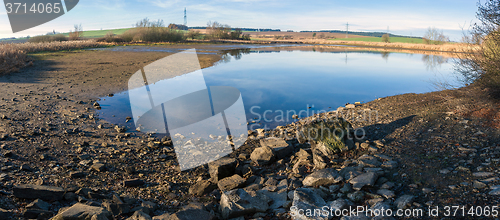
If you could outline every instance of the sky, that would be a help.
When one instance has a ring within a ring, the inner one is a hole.
[[[204,1],[156,0],[81,0],[75,8],[62,16],[42,25],[20,32],[12,33],[5,7],[0,7],[0,38],[34,36],[54,31],[59,32],[68,32],[77,24],[81,24],[84,30],[93,30],[123,28],[130,28],[138,21],[146,17],[152,20],[162,19],[166,24],[173,23],[182,24],[184,19],[184,8],[187,9],[188,26],[206,26],[207,22],[214,21],[234,27],[257,28],[268,28],[299,31],[308,30],[345,30],[348,21],[350,31],[377,31],[386,32],[388,28],[390,33],[402,35],[423,36],[429,27],[434,27],[440,30],[453,41],[459,41],[463,35],[462,29],[467,30],[476,20],[477,2],[473,0],[413,0],[409,1],[395,0],[358,0],[354,1],[340,0],[324,0],[308,1],[286,0],[208,0]]]

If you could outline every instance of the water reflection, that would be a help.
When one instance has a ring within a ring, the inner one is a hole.
[[[441,66],[443,64],[448,62],[448,58],[442,56],[432,55],[423,55],[422,58],[422,60],[426,66],[426,69],[429,70],[434,70]]]

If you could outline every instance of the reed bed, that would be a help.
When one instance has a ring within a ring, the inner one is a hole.
[[[85,41],[58,41],[52,42],[34,43],[30,42],[17,44],[0,44],[0,74],[4,74],[19,71],[22,67],[33,65],[33,59],[28,56],[29,53],[33,53],[47,51],[56,51],[100,47],[103,45],[92,40],[87,40]]]

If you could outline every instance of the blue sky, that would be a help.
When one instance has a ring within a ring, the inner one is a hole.
[[[188,19],[188,26],[206,26],[208,21],[215,21],[235,27],[276,28],[283,30],[345,30],[345,24],[349,21],[349,30],[358,31],[386,31],[388,26],[391,33],[404,35],[423,36],[427,27],[435,27],[443,30],[444,34],[456,41],[460,40],[462,33],[461,27],[468,28],[471,22],[475,22],[475,14],[477,10],[476,0],[414,0],[410,1],[392,0],[381,1],[365,0],[349,1],[327,0],[307,1],[285,0],[218,0],[196,1],[160,0],[81,0],[77,6],[67,14],[45,24],[14,34],[11,30],[5,7],[0,7],[0,38],[44,34],[50,31],[67,32],[73,28],[74,24],[82,24],[83,30],[93,30],[131,27],[139,20],[146,17],[152,20],[163,19],[166,24],[173,23],[183,23],[183,9],[187,7]]]

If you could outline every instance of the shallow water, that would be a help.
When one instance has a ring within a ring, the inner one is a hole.
[[[310,116],[319,111],[331,111],[347,103],[362,102],[367,102],[383,97],[407,93],[422,93],[441,90],[443,85],[457,87],[462,86],[453,72],[451,63],[445,58],[431,55],[398,53],[351,51],[337,52],[275,51],[254,51],[249,49],[238,51],[229,51],[221,62],[214,66],[202,70],[206,86],[231,86],[237,88],[241,93],[247,118],[249,129],[264,128],[271,128],[293,122],[292,115],[298,114],[302,117]],[[125,122],[125,118],[132,115],[130,107],[129,95],[126,91],[110,97],[103,97],[100,103],[102,108],[99,112],[100,117],[110,122],[125,125],[131,128],[135,128],[133,121]]]

